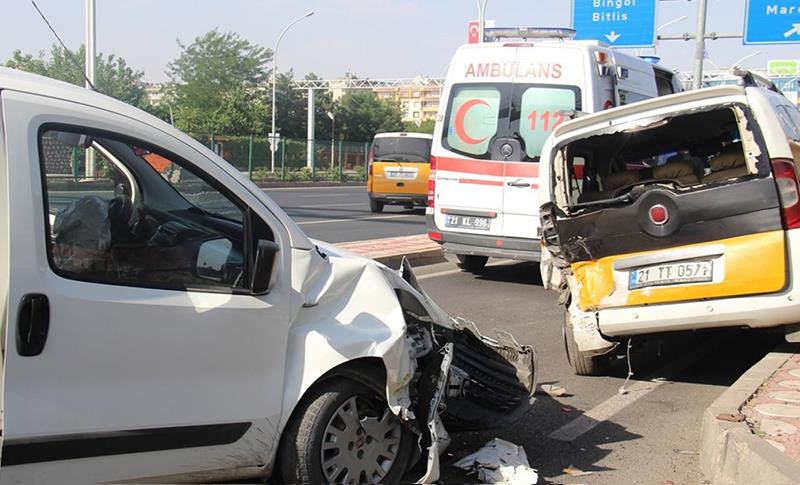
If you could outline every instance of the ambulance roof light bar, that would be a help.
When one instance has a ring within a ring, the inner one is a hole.
[[[575,29],[565,28],[533,27],[499,27],[497,28],[486,28],[484,33],[486,41],[497,41],[503,39],[517,38],[528,39],[572,39],[576,34]]]

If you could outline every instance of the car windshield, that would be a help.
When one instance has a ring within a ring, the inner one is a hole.
[[[403,136],[396,137],[384,137],[376,138],[373,144],[373,160],[385,160],[403,162],[409,162],[428,163],[430,158],[431,144],[431,139]]]

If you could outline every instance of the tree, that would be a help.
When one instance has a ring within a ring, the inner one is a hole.
[[[336,113],[337,119],[337,128],[346,140],[355,141],[370,141],[376,133],[383,132],[402,131],[404,127],[400,108],[393,102],[379,99],[375,93],[370,91],[357,91],[344,94],[340,100]]]
[[[307,134],[306,130],[307,122],[307,101],[304,95],[304,91],[293,88],[294,76],[293,70],[277,74],[276,95],[276,131],[284,138],[306,139]],[[270,130],[271,126],[269,124],[266,130]]]
[[[12,58],[5,62],[5,66],[42,75],[81,86],[85,85],[85,49],[83,45],[71,55],[63,48],[54,44],[50,50],[48,58],[42,50],[37,56],[24,53],[20,50],[14,50]],[[100,53],[97,57],[95,67],[95,86],[98,91],[132,105],[139,107],[147,107],[148,103],[145,93],[144,73],[133,69],[127,65],[125,60],[112,54],[107,56]]]
[[[182,52],[176,59],[169,63],[167,72],[173,84],[169,96],[175,107],[174,112],[176,125],[186,131],[198,133],[214,131],[241,135],[264,131],[268,115],[266,86],[269,72],[266,67],[272,57],[271,50],[251,43],[233,32],[221,33],[215,29],[196,39],[188,47],[178,42]]]

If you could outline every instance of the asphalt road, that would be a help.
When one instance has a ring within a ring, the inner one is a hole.
[[[264,191],[283,208],[300,226],[309,237],[333,243],[412,235],[426,233],[423,209],[406,210],[401,206],[386,206],[381,214],[370,213],[369,201],[365,187],[360,186],[268,188]]]
[[[451,446],[443,458],[443,483],[466,483],[472,480],[448,464],[478,449],[495,436],[524,446],[532,467],[539,469],[540,483],[577,484],[707,484],[699,468],[699,456],[701,416],[706,407],[743,373],[782,339],[774,334],[753,331],[711,332],[679,335],[657,341],[642,342],[635,338],[631,359],[633,376],[626,386],[627,393],[619,394],[627,373],[626,359],[616,360],[608,377],[580,377],[573,374],[565,358],[561,329],[562,314],[555,293],[543,290],[536,266],[524,263],[504,263],[500,266],[489,266],[481,277],[461,272],[451,262],[417,269],[423,288],[447,311],[474,321],[489,336],[495,328],[511,331],[520,342],[534,345],[538,355],[540,384],[552,384],[564,387],[567,393],[559,397],[539,396],[531,413],[513,427],[482,432],[453,433]],[[591,473],[583,476],[569,475],[562,470],[569,467]]]

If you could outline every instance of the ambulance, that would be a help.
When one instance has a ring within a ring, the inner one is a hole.
[[[465,271],[481,272],[489,257],[540,261],[539,188],[539,157],[545,141],[553,130],[563,122],[584,112],[595,112],[679,91],[680,85],[674,72],[642,59],[615,51],[596,41],[569,41],[571,29],[487,29],[487,35],[497,41],[463,46],[456,51],[449,67],[433,137],[426,214],[429,238],[443,245],[444,252],[456,255]]]

